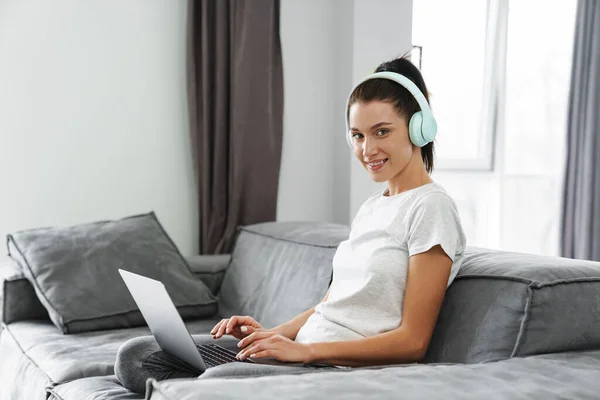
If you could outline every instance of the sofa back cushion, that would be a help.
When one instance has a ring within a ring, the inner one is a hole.
[[[50,320],[48,312],[38,298],[33,287],[25,275],[21,266],[11,256],[0,256],[0,322],[7,325],[17,321]],[[222,280],[226,266],[229,261],[230,255],[210,255],[196,256],[184,256],[196,278],[200,279],[213,293],[217,292]],[[210,267],[205,266],[210,263]]]
[[[159,280],[164,284],[178,310],[183,318],[200,318],[213,316],[217,310],[216,300],[207,287],[195,277],[174,243],[164,230],[153,212],[112,221],[102,221],[67,227],[38,228],[17,232],[7,236],[9,255],[18,263],[53,322],[64,333],[75,333],[97,330],[123,328],[145,325],[144,319],[118,272],[119,268]]]
[[[239,227],[231,260],[221,285],[219,299],[219,314],[223,317],[234,315],[250,315],[266,327],[273,327],[284,322],[313,307],[322,300],[329,286],[332,273],[332,260],[338,245],[349,237],[349,226],[319,222],[267,222]]]
[[[447,293],[425,361],[430,362],[482,362],[518,356],[600,348],[600,263],[597,262],[468,247],[462,267]]]
[[[589,261],[485,249],[469,246],[465,253],[465,259],[456,278],[448,289],[425,360],[429,363],[475,363],[529,355],[600,348],[600,263]],[[229,266],[226,271],[219,295],[219,313],[221,317],[236,315],[251,315],[266,327],[273,327],[292,318],[320,302],[330,283],[333,256],[339,244],[348,238],[349,226],[315,222],[270,222],[240,227]]]
[[[49,320],[49,316],[47,311],[38,299],[34,289],[15,260],[7,256],[0,256],[0,322],[7,324],[23,319],[32,320]]]

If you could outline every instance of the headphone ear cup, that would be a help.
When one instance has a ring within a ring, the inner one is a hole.
[[[431,116],[426,118],[422,122],[422,137],[427,143],[431,142],[435,139],[437,132],[437,123],[434,117]]]
[[[428,142],[423,138],[422,129],[423,115],[421,111],[418,111],[413,114],[409,122],[409,136],[411,141],[415,146],[420,147],[425,146]]]

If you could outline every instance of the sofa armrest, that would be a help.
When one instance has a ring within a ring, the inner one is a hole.
[[[0,256],[0,320],[5,324],[9,324],[16,321],[25,320],[49,320],[49,316],[46,310],[39,300],[33,287],[23,273],[20,267],[15,260],[8,256]]]
[[[231,260],[231,254],[220,254],[218,255],[202,255],[186,256],[185,259],[196,276],[205,283],[214,295],[218,294],[226,270]]]

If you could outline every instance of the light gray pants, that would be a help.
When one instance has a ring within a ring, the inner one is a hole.
[[[146,383],[149,378],[153,378],[159,381],[167,379],[184,378],[195,378],[199,376],[203,379],[212,377],[231,378],[240,378],[256,376],[273,375],[298,374],[322,371],[343,371],[332,367],[291,366],[281,365],[271,365],[237,362],[221,365],[207,370],[203,373],[195,368],[162,351],[153,336],[143,336],[126,341],[119,349],[115,365],[115,374],[123,386],[136,393],[144,394],[146,389]],[[191,335],[196,345],[211,344],[217,344],[236,352],[240,350],[237,346],[238,340],[231,337],[225,337],[214,340],[211,335]]]

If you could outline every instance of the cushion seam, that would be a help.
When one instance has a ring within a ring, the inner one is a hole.
[[[240,227],[240,229],[245,231],[256,235],[265,237],[280,241],[291,243],[300,244],[313,247],[330,248],[336,248],[340,245],[339,244],[335,245],[327,245],[311,244],[298,241],[289,239],[281,238],[280,238],[262,233],[261,233],[247,229],[244,227]]]
[[[466,279],[472,279],[476,278],[485,279],[506,280],[519,282],[528,284],[539,283],[535,281],[527,278],[509,275],[496,275],[474,274],[464,274],[462,275],[457,275],[455,280]]]
[[[54,388],[49,388],[46,390],[48,394],[50,394],[54,396],[59,400],[65,400],[61,396],[54,391]]]
[[[600,277],[579,277],[581,278],[576,278],[560,279],[553,281],[546,282],[542,283],[539,283],[534,287],[539,288],[543,288],[549,286],[553,286],[561,284],[579,283],[583,282],[585,283],[600,282]]]
[[[461,275],[457,275],[455,280],[466,279],[497,279],[502,280],[515,281],[529,284],[536,288],[542,288],[547,286],[551,286],[559,284],[563,284],[585,282],[600,282],[600,276],[596,277],[582,277],[558,279],[553,281],[543,282],[536,280],[510,275],[498,275],[476,274],[465,274]]]
[[[220,269],[216,270],[198,269],[199,270],[192,269],[192,270],[195,275],[202,274],[217,274],[225,272],[228,266],[228,265]]]
[[[63,323],[66,325],[70,324],[75,321],[87,321],[100,319],[112,317],[135,312],[141,313],[139,309],[131,310],[114,314],[99,316],[100,317],[78,318],[71,319]],[[180,308],[188,307],[207,306],[216,304],[216,300],[212,300],[208,303],[198,304],[188,304],[184,305],[176,306],[178,312]],[[114,329],[120,329],[118,328],[111,328]]]
[[[17,282],[22,280],[27,281],[28,281],[27,277],[23,275],[24,276],[16,277],[11,277],[3,280],[6,282]]]
[[[526,329],[526,325],[529,320],[531,304],[533,300],[533,292],[532,285],[527,286],[527,300],[524,307],[523,315],[517,336],[515,342],[512,353],[511,352],[510,358],[515,357],[518,351],[521,344],[524,333]]]

